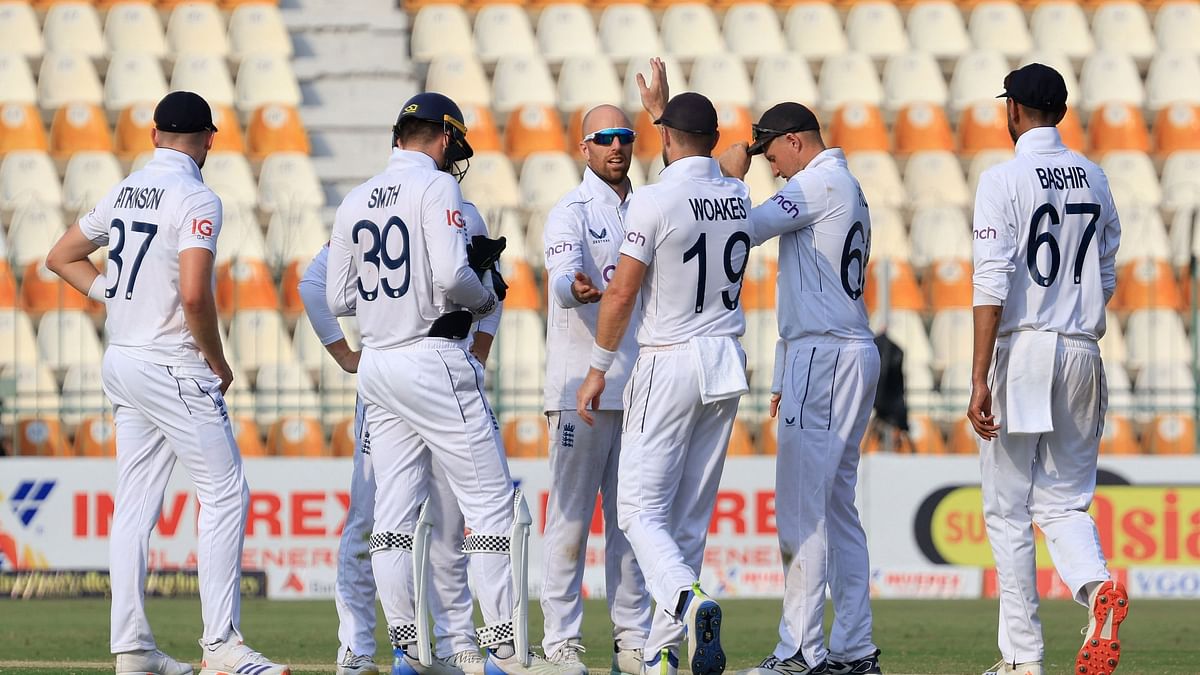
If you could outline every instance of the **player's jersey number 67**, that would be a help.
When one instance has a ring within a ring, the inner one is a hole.
[[[124,221],[114,218],[110,224],[110,237],[108,259],[117,269],[111,285],[105,291],[106,300],[116,297],[125,268],[125,248],[129,238]],[[144,235],[131,265],[124,293],[124,299],[132,299],[139,272],[144,258],[158,231],[158,225],[139,221],[131,221],[128,231]]]
[[[1035,210],[1031,218],[1029,236],[1027,244],[1027,265],[1030,275],[1034,282],[1043,287],[1048,287],[1056,281],[1060,268],[1062,256],[1058,242],[1050,228],[1061,225],[1062,219],[1053,204],[1046,203]],[[1073,278],[1074,284],[1080,284],[1087,250],[1096,232],[1097,222],[1101,214],[1101,206],[1095,203],[1065,203],[1064,208],[1064,215],[1089,215],[1090,219],[1084,229],[1074,262]],[[1038,255],[1042,247],[1048,247],[1049,269],[1044,275],[1038,264]],[[1050,225],[1045,232],[1037,233],[1042,220],[1048,217]]]

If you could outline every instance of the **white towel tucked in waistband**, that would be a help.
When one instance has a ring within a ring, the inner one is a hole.
[[[694,361],[699,374],[701,399],[702,403],[706,404],[746,394],[749,390],[739,344],[736,338],[724,336],[720,337],[695,337],[690,340]]]
[[[1005,412],[1009,434],[1039,434],[1053,431],[1053,420],[1051,408],[1051,395],[1058,338],[1058,333],[1043,331],[1015,331],[1010,335],[1009,342],[1010,353],[1008,363],[1006,407]]]

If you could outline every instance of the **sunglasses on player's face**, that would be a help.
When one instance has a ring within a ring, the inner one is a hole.
[[[636,131],[626,128],[608,128],[593,132],[585,136],[583,140],[586,142],[592,142],[598,145],[607,147],[612,145],[613,141],[616,140],[623,146],[633,143],[636,137]]]

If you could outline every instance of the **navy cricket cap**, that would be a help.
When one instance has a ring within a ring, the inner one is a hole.
[[[747,150],[748,154],[753,155],[761,154],[772,139],[786,134],[820,130],[820,125],[814,113],[804,105],[793,102],[784,102],[776,105],[764,112],[757,124],[753,125],[753,143]]]
[[[156,106],[153,117],[156,129],[168,132],[185,134],[206,131],[216,132],[217,128],[213,122],[211,106],[200,95],[189,91],[175,91],[166,95]]]
[[[1031,63],[1009,73],[1004,80],[1005,91],[996,98],[1010,98],[1020,104],[1033,109],[1055,112],[1066,108],[1067,90],[1064,79],[1058,71],[1041,63]]]
[[[691,91],[673,96],[666,105],[663,114],[653,123],[681,131],[696,134],[715,134],[718,129],[718,122],[716,110],[711,101],[707,97]]]

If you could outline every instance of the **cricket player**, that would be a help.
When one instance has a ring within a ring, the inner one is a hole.
[[[339,618],[338,675],[362,675],[379,672],[373,658],[376,648],[374,635],[376,588],[372,575],[368,546],[375,499],[375,481],[368,448],[364,453],[362,433],[362,400],[356,405],[354,425],[355,447],[348,513],[339,544],[335,603]],[[480,654],[472,621],[473,603],[467,583],[466,559],[460,550],[463,542],[463,519],[447,480],[434,465],[431,505],[436,509],[430,549],[434,635],[437,645],[435,656],[449,666],[471,675],[482,675],[484,662]],[[326,302],[326,283],[328,246],[320,251],[307,268],[298,286],[309,320],[326,349],[344,371],[356,374],[361,353],[352,349]],[[484,365],[500,319],[500,309],[478,322],[469,351]],[[488,236],[486,225],[474,205],[464,201],[464,217],[469,236]],[[396,665],[408,669],[407,661]]]
[[[631,543],[657,607],[646,644],[643,672],[673,675],[679,666],[679,650],[686,631],[690,669],[697,675],[716,675],[724,671],[726,658],[720,642],[721,608],[699,585],[705,543],[739,399],[747,390],[744,353],[738,340],[746,324],[739,300],[750,247],[748,190],[743,182],[723,177],[711,153],[718,139],[716,109],[701,94],[683,93],[669,100],[657,120],[666,164],[659,183],[639,189],[630,200],[618,265],[601,301],[589,370],[577,394],[577,412],[587,424],[594,424],[623,337],[640,300],[643,315],[638,333],[639,353],[626,386],[618,486],[618,523]]]
[[[118,674],[183,675],[194,670],[158,650],[145,611],[144,592],[149,536],[159,517],[165,488],[177,459],[191,476],[201,506],[198,524],[198,567],[203,623],[201,675],[243,673],[285,675],[289,667],[273,663],[243,643],[239,628],[241,560],[248,495],[241,457],[230,425],[223,395],[233,381],[233,372],[223,353],[214,298],[213,264],[223,216],[220,199],[203,183],[201,171],[216,132],[208,103],[195,93],[176,90],[157,104],[151,136],[156,147],[152,161],[117,185],[55,244],[47,258],[47,266],[77,289],[105,305],[108,346],[103,359],[103,387],[115,410],[118,477],[110,545],[112,603],[110,644]],[[100,274],[87,257],[100,246],[108,246],[106,274]]]
[[[1125,586],[1110,579],[1095,523],[1087,513],[1095,488],[1098,450],[1108,401],[1098,341],[1105,333],[1105,306],[1116,288],[1115,260],[1120,240],[1120,223],[1105,174],[1095,163],[1065,147],[1056,126],[1066,113],[1067,89],[1060,73],[1037,62],[1010,73],[1004,81],[1008,128],[1016,146],[1016,157],[984,172],[979,182],[974,215],[974,348],[971,397],[967,416],[979,436],[984,514],[1000,587],[998,642],[1002,659],[989,673],[1041,675],[1044,648],[1038,605],[1033,524],[1043,532],[1057,571],[1078,602],[1088,608],[1089,625],[1073,673],[1112,674],[1121,656],[1117,630],[1129,610]]]
[[[615,106],[603,105],[588,111],[583,120],[584,137],[578,146],[587,163],[582,183],[564,196],[548,214],[544,236],[547,275],[550,283],[545,408],[551,433],[550,460],[552,483],[545,530],[541,601],[545,627],[543,647],[550,660],[583,675],[588,671],[578,656],[582,651],[583,597],[581,591],[589,529],[599,491],[604,515],[606,589],[614,636],[613,673],[641,675],[642,650],[650,628],[651,610],[644,579],[627,539],[617,526],[617,484],[623,404],[621,394],[638,351],[635,330],[627,331],[620,342],[617,357],[607,375],[609,385],[589,426],[575,410],[574,395],[587,372],[587,360],[595,336],[598,302],[617,265],[631,190],[628,174],[636,135],[626,114]]]
[[[872,617],[869,599],[869,566],[866,539],[854,502],[861,442],[871,415],[881,363],[862,297],[872,236],[868,205],[841,149],[824,147],[817,117],[803,104],[788,102],[769,108],[754,127],[753,145],[737,144],[722,155],[722,169],[734,177],[744,177],[752,155],[764,155],[775,175],[788,181],[780,191],[750,212],[751,243],[756,246],[780,236],[777,311],[780,337],[772,386],[771,415],[783,417],[777,433],[776,516],[781,555],[787,572],[778,646],[752,673],[759,675],[817,673],[880,673],[879,652],[872,640]],[[826,588],[831,590],[836,616],[826,650],[823,624]]]
[[[364,408],[363,445],[369,444],[377,488],[370,545],[373,571],[393,645],[416,672],[426,672],[433,662],[418,606],[424,586],[421,565],[427,565],[429,514],[421,508],[428,495],[432,461],[446,474],[470,532],[463,542],[486,624],[478,632],[480,645],[488,649],[489,667],[513,675],[558,673],[558,668],[529,652],[527,626],[527,538],[531,518],[523,497],[513,487],[497,428],[482,389],[483,369],[467,350],[471,323],[492,313],[503,298],[504,283],[489,271],[496,261],[477,248],[469,255],[459,183],[446,171],[472,155],[461,110],[441,94],[425,93],[407,101],[393,130],[394,147],[387,169],[350,192],[337,211],[330,243],[326,298],[335,315],[357,314],[363,345],[357,384]]]

